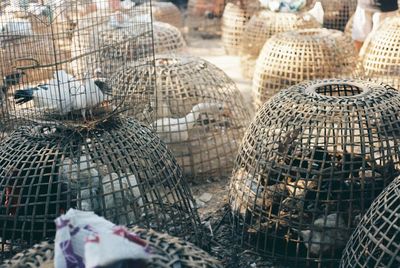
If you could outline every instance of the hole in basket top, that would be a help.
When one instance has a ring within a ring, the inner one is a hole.
[[[369,89],[363,85],[362,85],[355,83],[351,83],[345,82],[347,83],[331,83],[317,84],[310,87],[305,90],[309,94],[316,95],[320,95],[330,97],[337,97],[341,98],[350,97],[354,97],[364,95],[369,91]]]
[[[329,30],[322,28],[314,28],[316,29],[311,29],[297,30],[290,32],[287,33],[290,34],[288,33],[292,34],[294,37],[299,38],[325,38],[329,36],[335,36],[340,34],[333,30]]]

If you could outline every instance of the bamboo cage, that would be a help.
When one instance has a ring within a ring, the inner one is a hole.
[[[246,66],[250,67],[254,66],[261,50],[267,40],[275,34],[297,29],[317,28],[321,26],[312,16],[301,13],[277,13],[265,10],[261,10],[253,16],[247,24],[244,31],[245,33],[242,38],[242,42],[240,50],[241,61],[246,64],[241,64],[241,71],[244,76],[251,79],[253,74],[253,71],[247,69]],[[248,74],[252,74],[249,78]]]
[[[324,12],[324,22],[323,27],[330,29],[335,29],[339,30],[344,31],[346,25],[350,18],[354,13],[356,9],[357,5],[357,0],[348,0],[344,1],[340,0],[318,0],[321,2]]]
[[[149,259],[146,267],[151,268],[173,268],[177,267],[198,268],[222,268],[222,265],[217,261],[212,258],[209,254],[192,244],[181,239],[165,234],[157,232],[153,230],[147,230],[135,226],[128,229],[129,231],[137,235],[146,243],[150,253]],[[44,241],[35,245],[31,248],[20,253],[14,256],[12,259],[4,261],[0,268],[25,267],[41,267],[54,268],[53,258],[54,260],[54,242],[50,240],[51,241]]]
[[[252,90],[255,95],[255,106],[257,110],[262,104],[282,89],[299,83],[305,80],[311,80],[336,77],[353,77],[357,63],[357,54],[351,40],[340,31],[336,30],[330,30],[325,29],[311,29],[291,31],[275,35],[266,42],[257,60],[253,82]]]
[[[155,70],[147,66],[139,67],[139,71],[135,71],[137,67],[132,65],[133,71],[126,68],[131,77],[123,81],[118,73],[111,79],[115,94],[127,95],[131,97],[126,100],[127,106],[135,106],[136,110],[127,114],[146,122],[152,121],[157,133],[173,152],[186,177],[200,179],[229,176],[240,139],[249,120],[249,112],[243,103],[241,95],[235,84],[224,72],[208,62],[197,58],[186,56],[175,56],[157,55]],[[149,85],[148,79],[153,72],[156,77],[157,100],[153,100],[157,109],[151,111],[136,101],[135,95],[139,93],[140,97]],[[121,69],[120,72],[127,71]]]
[[[0,146],[0,191],[1,195],[0,220],[0,259],[47,237],[52,237],[55,233],[54,219],[71,208],[87,211],[92,211],[112,222],[119,225],[135,224],[147,228],[151,228],[177,236],[198,243],[200,238],[199,218],[194,208],[194,202],[181,170],[171,153],[152,130],[131,119],[122,119],[115,117],[107,120],[90,129],[65,129],[53,125],[39,124],[26,125],[13,132]]]
[[[348,37],[352,37],[353,25],[354,15],[352,15],[349,19],[345,27],[344,31],[345,35],[350,36]]]
[[[377,198],[373,203],[362,219],[353,233],[344,251],[340,267],[400,267],[400,207],[399,203],[400,197],[400,177],[397,177]]]
[[[183,20],[181,12],[177,6],[170,2],[160,2],[156,1],[152,3],[152,15],[154,20],[170,24],[174,26],[179,29],[183,27]]]
[[[299,267],[337,267],[343,250],[351,234],[370,205],[379,194],[400,172],[398,140],[400,128],[400,93],[391,87],[355,80],[326,79],[304,82],[281,91],[261,108],[245,134],[236,161],[230,185],[230,202],[233,213],[235,229],[243,246],[252,248],[271,259]]]
[[[400,89],[400,77],[399,79],[400,72],[400,56],[397,50],[400,43],[400,19],[398,15],[392,18],[387,18],[371,36],[370,36],[362,49],[364,51],[361,62],[364,72],[364,76],[375,81],[389,84],[397,89]]]

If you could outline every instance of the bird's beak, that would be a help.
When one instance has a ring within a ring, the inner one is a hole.
[[[222,112],[222,116],[227,117],[232,117],[233,114],[232,113],[231,109],[229,109],[229,108],[225,106]]]

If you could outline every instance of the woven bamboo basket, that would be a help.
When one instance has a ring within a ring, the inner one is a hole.
[[[348,21],[355,11],[357,6],[357,0],[348,0],[344,1],[340,0],[320,0],[324,11],[324,27],[331,29],[335,29],[339,30],[344,31],[346,25]]]
[[[307,29],[303,30],[291,31],[275,35],[266,42],[257,61],[253,81],[253,91],[255,95],[255,105],[257,109],[266,101],[282,89],[299,83],[305,80],[310,80],[337,77],[352,77],[357,63],[357,54],[350,38],[346,37],[341,31],[324,29]]]
[[[235,228],[240,236],[243,246],[252,248],[273,259],[281,260],[299,267],[337,267],[342,251],[350,237],[351,233],[375,198],[400,172],[400,154],[398,146],[400,129],[399,118],[400,93],[391,87],[359,81],[330,79],[305,82],[281,91],[261,108],[245,134],[235,165],[230,186],[230,202],[233,212]]]
[[[354,15],[352,15],[349,19],[345,27],[344,31],[345,35],[348,35],[346,36],[352,37],[352,31],[353,25]]]
[[[193,206],[194,202],[185,180],[183,180],[181,170],[170,152],[153,131],[132,120],[113,117],[100,123],[93,128],[80,130],[76,128],[64,129],[53,124],[31,124],[20,128],[1,143],[0,148],[0,231],[1,243],[0,258],[55,234],[54,219],[71,208],[92,211],[116,224],[126,225],[133,224],[162,231],[195,242],[199,242],[199,218]]]
[[[148,230],[137,227],[133,227],[128,230],[133,232],[146,242],[150,252],[150,256],[146,267],[153,268],[172,268],[176,267],[199,268],[222,268],[222,265],[217,261],[212,258],[209,254],[192,244],[181,239],[170,236],[166,234],[156,232],[152,230]],[[16,255],[11,259],[5,261],[0,267],[3,268],[30,267],[39,267],[54,268],[53,258],[54,259],[54,241],[45,241],[35,245],[30,249],[22,252]]]
[[[152,125],[156,128],[157,133],[172,151],[187,177],[199,179],[213,177],[229,176],[233,164],[234,156],[241,138],[249,120],[249,113],[242,101],[241,95],[234,83],[225,73],[213,65],[201,59],[182,56],[172,56],[158,55],[156,59],[156,69],[144,66],[136,72],[133,64],[132,78],[121,80],[118,73],[111,79],[115,94],[127,95],[131,98],[126,100],[126,104],[137,107],[136,112],[129,114],[147,122],[152,120]],[[135,94],[142,95],[151,84],[148,78],[152,73],[156,73],[157,100],[153,100],[153,106],[158,107],[151,112],[140,114],[146,107],[137,103]],[[128,67],[119,72],[131,72]]]
[[[396,16],[396,17],[386,19],[370,37],[368,42],[366,42],[363,48],[364,52],[361,62],[364,72],[365,77],[379,82],[383,82],[391,85],[397,89],[400,89],[400,70],[399,66],[400,62],[400,55],[396,52],[400,43],[400,17]]]
[[[174,3],[168,2],[160,2],[154,1],[152,4],[152,11],[153,19],[156,21],[164,22],[172,25],[178,28],[182,28],[183,26],[183,22],[182,15],[178,7],[173,4]]]
[[[400,256],[399,252],[400,248],[400,207],[399,203],[400,197],[400,177],[398,177],[378,196],[364,216],[357,228],[353,233],[344,251],[340,267],[400,267]]]
[[[244,65],[244,67],[249,66],[255,66],[256,60],[263,46],[267,40],[275,34],[292,30],[299,29],[316,28],[320,27],[319,23],[310,15],[291,13],[277,13],[265,10],[261,10],[253,16],[247,24],[244,31],[246,34],[243,35],[240,51],[241,57],[245,57],[245,61],[249,64]],[[242,74],[247,78],[252,78],[253,73],[248,71],[248,68],[242,68]],[[251,77],[248,77],[247,73],[251,73]]]

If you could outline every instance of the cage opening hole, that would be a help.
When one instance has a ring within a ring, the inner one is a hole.
[[[315,88],[315,93],[320,94],[326,96],[338,97],[355,96],[360,94],[364,92],[364,89],[360,87],[354,85],[346,84],[330,84],[321,86]]]

